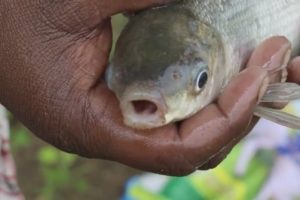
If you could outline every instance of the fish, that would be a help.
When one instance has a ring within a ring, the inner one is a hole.
[[[193,115],[215,100],[232,78],[242,70],[252,52],[259,43],[269,37],[278,35],[287,37],[293,47],[290,55],[294,56],[300,53],[300,0],[184,0],[170,5],[144,10],[130,16],[129,21],[118,39],[112,60],[106,72],[106,81],[108,86],[114,93],[119,100],[124,122],[127,126],[137,129],[152,129],[185,119]],[[271,84],[261,102],[286,102],[300,98],[300,90],[298,84],[288,83]],[[259,106],[255,110],[255,115],[266,118],[280,124],[294,128],[300,129],[300,121],[298,117],[275,109]]]

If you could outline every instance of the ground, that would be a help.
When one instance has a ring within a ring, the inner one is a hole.
[[[78,200],[82,199],[95,200],[110,200],[119,199],[123,192],[125,184],[129,177],[139,173],[139,171],[111,161],[97,160],[81,158],[76,156],[63,153],[43,142],[27,131],[16,131],[12,137],[13,151],[17,167],[19,183],[27,199],[32,200],[63,200],[67,199]]]

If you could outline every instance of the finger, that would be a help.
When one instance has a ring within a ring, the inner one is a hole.
[[[204,164],[203,161],[213,158],[216,154],[220,153],[226,145],[229,150],[247,133],[246,131],[253,114],[253,110],[257,103],[259,93],[266,85],[265,80],[268,80],[267,75],[267,71],[258,66],[262,66],[266,63],[271,60],[272,56],[276,54],[279,50],[289,42],[284,37],[274,37],[267,40],[258,47],[251,56],[247,66],[248,68],[244,71],[231,82],[219,99],[217,103],[210,105],[193,117],[182,124],[181,133],[184,144],[187,150],[187,155],[196,166],[200,166]]]
[[[266,39],[262,44],[260,44],[252,54],[247,64],[247,66],[262,66],[264,65],[276,56],[277,56],[276,60],[283,60],[285,56],[284,54],[276,55],[276,53],[280,52],[283,48],[287,49],[284,51],[287,51],[290,47],[289,48],[290,43],[287,39],[286,37],[280,36],[277,36]],[[281,62],[276,62],[279,63],[283,63]]]
[[[250,63],[257,61],[256,65],[262,66],[266,64],[268,62],[270,62],[267,69],[270,73],[270,83],[281,82],[281,80],[285,80],[286,76],[286,70],[291,54],[291,44],[287,39],[287,38],[280,36],[276,36],[268,39],[263,42],[256,50],[252,55],[248,64],[248,66],[253,66],[254,63]],[[277,73],[273,73],[273,71],[277,71]],[[267,44],[269,45],[264,45]]]
[[[279,56],[278,60],[282,60],[282,61],[278,63],[286,62],[284,61],[283,61],[285,57],[285,52],[288,51],[290,45],[288,40],[284,37],[273,37],[266,40],[259,46],[258,47],[252,55],[250,60],[249,61],[248,66],[255,65],[256,62],[258,66],[262,64],[268,62],[269,57],[274,58],[274,54],[278,54],[278,48],[280,52],[283,48],[284,49]],[[219,164],[225,159],[227,155],[240,140],[248,133],[252,130],[259,120],[261,118],[254,116],[253,117],[250,123],[245,131],[245,135],[241,135],[239,138],[235,139],[231,142],[219,153],[203,166],[201,166],[201,169],[205,168],[207,169],[216,167]],[[273,108],[281,109],[285,107],[287,105],[284,103],[273,103],[268,105],[269,106]],[[275,83],[276,79],[276,75],[274,76],[273,74],[273,81],[271,77],[270,82],[274,81]],[[280,80],[280,77],[277,77],[278,81]]]
[[[198,168],[198,169],[202,170],[206,170],[214,168],[218,166],[227,156],[232,150],[236,144],[240,142],[247,134],[251,132],[254,127],[258,122],[260,118],[253,116],[253,117],[250,123],[244,132],[246,134],[241,134],[240,136],[235,139],[234,139],[225,147],[218,153],[213,157],[206,163]]]
[[[218,153],[208,161],[197,169],[200,170],[207,170],[212,169],[218,166],[222,161],[226,159],[227,155],[230,153],[231,149],[231,148],[226,147],[225,149]]]
[[[248,65],[252,66],[254,63],[252,62],[256,62],[256,65],[260,65],[261,66],[268,62],[274,62],[269,65],[269,70],[271,70],[275,68],[282,69],[284,70],[280,70],[276,73],[270,75],[270,83],[281,82],[281,81],[286,79],[286,69],[290,56],[291,45],[287,38],[280,36],[276,36],[268,39],[263,42],[256,50],[252,55],[248,64]],[[286,103],[263,103],[264,106],[273,108],[280,109],[284,108],[286,105]],[[269,45],[264,45],[267,43]]]
[[[300,84],[300,57],[296,57],[290,64],[288,68],[288,82],[292,82]]]

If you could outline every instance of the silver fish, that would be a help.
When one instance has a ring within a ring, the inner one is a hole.
[[[186,0],[179,3],[143,11],[131,17],[118,41],[113,59],[107,71],[106,78],[109,87],[116,95],[119,100],[125,124],[138,129],[146,129],[158,127],[168,123],[184,119],[196,113],[215,99],[232,78],[236,74],[241,70],[250,54],[258,44],[268,37],[276,35],[286,36],[293,45],[292,56],[300,52],[300,0]],[[299,97],[300,91],[297,84],[281,84],[271,86],[262,102],[272,102],[295,99]],[[300,121],[297,117],[275,110],[262,107],[257,107],[255,114],[294,128],[300,128]],[[289,87],[295,88],[296,95],[292,96],[288,92],[284,93],[281,89],[289,89]]]

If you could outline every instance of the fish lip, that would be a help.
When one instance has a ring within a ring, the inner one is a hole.
[[[168,108],[165,100],[161,94],[160,92],[151,90],[153,91],[146,93],[141,93],[139,92],[133,93],[132,92],[130,96],[125,96],[123,97],[120,105],[123,116],[124,122],[127,126],[138,129],[149,129],[158,127],[162,126],[166,124],[166,118],[165,116],[167,112]],[[131,102],[133,101],[140,100],[149,100],[149,99],[158,106],[159,106],[158,109],[154,115],[142,114],[135,114],[133,106]]]
[[[124,124],[135,129],[144,130],[156,128],[160,127],[166,124],[166,122],[165,118],[161,118],[158,120],[157,118],[153,120],[149,120],[149,118],[146,120],[145,121],[137,120],[135,119],[141,119],[139,118],[134,119],[136,118],[130,117],[132,118],[124,118]]]

